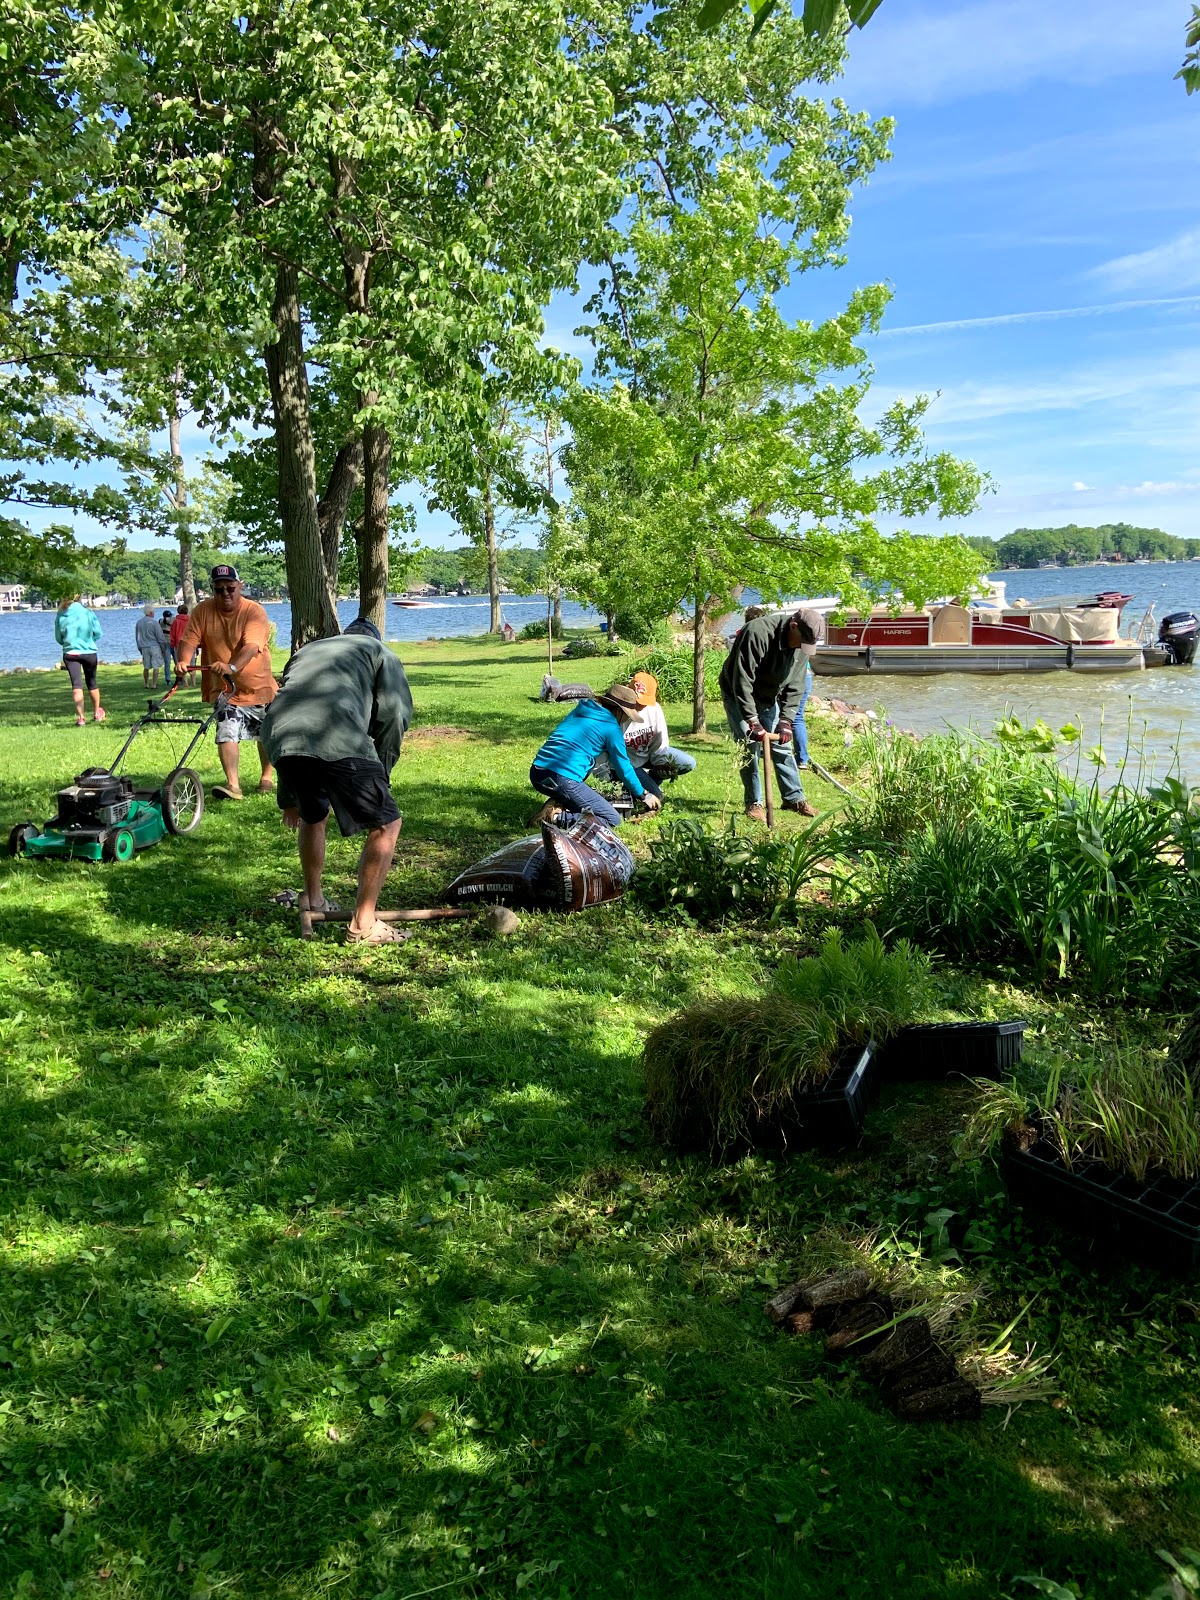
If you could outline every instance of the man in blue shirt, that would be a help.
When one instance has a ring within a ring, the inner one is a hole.
[[[625,753],[625,727],[642,717],[636,693],[629,685],[617,684],[595,699],[581,701],[559,725],[539,750],[530,769],[530,781],[536,791],[550,797],[538,820],[549,820],[561,810],[575,815],[588,810],[605,826],[616,829],[623,819],[613,806],[584,781],[602,751],[626,790],[652,814],[660,808],[661,800],[646,790]]]

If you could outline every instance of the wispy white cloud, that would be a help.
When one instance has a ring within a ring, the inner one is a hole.
[[[1146,68],[1174,72],[1181,45],[1178,0],[1094,0],[1084,13],[1069,0],[979,0],[953,7],[927,0],[925,4],[881,8],[867,29],[852,35],[846,88],[854,97],[877,98],[884,105],[941,103],[989,91],[1012,91],[1037,80],[1093,85]]]
[[[953,319],[926,324],[904,325],[882,330],[878,337],[882,338],[966,330],[1015,324],[1099,316],[1145,308],[1185,305],[1200,305],[1200,294],[1110,302],[1101,304],[998,314],[971,318]]]
[[[1072,485],[1073,491],[1080,492],[1087,492],[1089,489],[1089,485],[1082,481],[1075,481]]]
[[[927,417],[929,434],[947,442],[951,435],[960,447],[968,441],[973,453],[986,452],[989,429],[984,425],[1004,418],[1027,419],[1051,413],[1076,413],[1072,435],[1076,445],[1113,447],[1118,440],[1193,451],[1200,422],[1200,350],[1193,346],[1161,354],[1082,363],[990,380],[968,380],[944,386],[934,399]],[[920,381],[905,387],[922,388]]]
[[[1200,285],[1200,228],[1192,228],[1172,239],[1150,249],[1120,256],[1089,270],[1088,277],[1116,291],[1150,287],[1183,289]]]

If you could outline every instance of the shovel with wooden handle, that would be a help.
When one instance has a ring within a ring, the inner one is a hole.
[[[779,742],[779,736],[772,732],[765,732],[762,741],[763,757],[766,824],[769,829],[773,829],[775,824],[773,761],[771,750],[772,743]]]

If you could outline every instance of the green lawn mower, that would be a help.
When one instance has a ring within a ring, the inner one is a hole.
[[[157,844],[164,836],[189,834],[198,826],[204,811],[204,789],[199,775],[185,764],[217,717],[222,701],[216,702],[206,716],[172,716],[163,710],[179,685],[160,700],[148,702],[148,712],[135,722],[111,769],[90,768],[57,793],[58,813],[41,827],[30,821],[18,823],[9,833],[9,855],[36,858],[58,857],[108,862],[127,862],[139,851]],[[183,755],[158,789],[140,789],[117,771],[134,741],[146,727],[191,726],[196,730]]]

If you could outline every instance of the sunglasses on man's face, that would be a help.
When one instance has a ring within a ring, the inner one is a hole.
[[[220,594],[232,594],[236,592],[236,584],[218,584],[214,586],[215,593]]]

